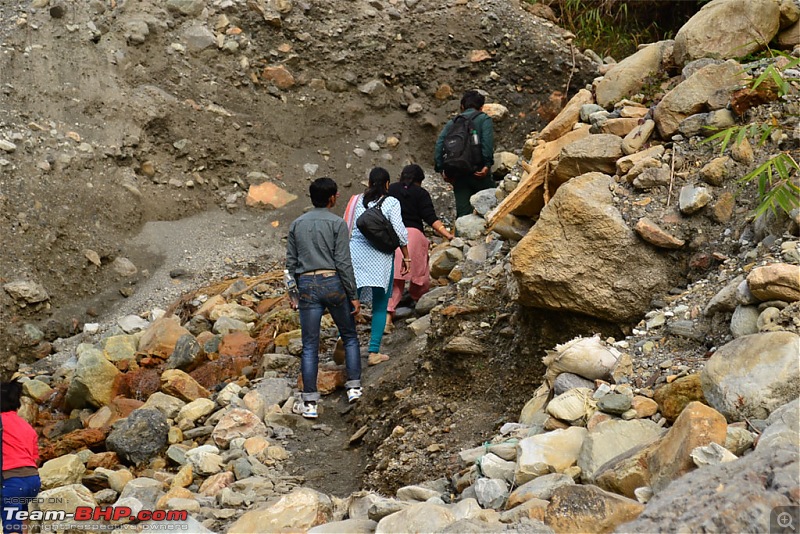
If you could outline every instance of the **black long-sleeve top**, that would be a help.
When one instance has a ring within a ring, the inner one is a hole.
[[[401,183],[397,182],[390,185],[388,191],[389,195],[398,199],[400,203],[403,222],[405,226],[418,229],[423,232],[423,221],[431,226],[438,220],[431,197],[427,190],[416,184],[412,183]]]

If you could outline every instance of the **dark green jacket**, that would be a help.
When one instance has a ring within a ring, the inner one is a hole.
[[[473,123],[478,132],[481,145],[483,164],[490,169],[493,165],[494,145],[494,140],[493,121],[486,113],[481,113],[473,119]],[[450,119],[441,132],[436,142],[434,158],[435,164],[435,171],[440,173],[443,169],[443,150],[444,140],[453,124],[453,119]],[[469,108],[461,114],[471,118],[479,112],[473,108]]]

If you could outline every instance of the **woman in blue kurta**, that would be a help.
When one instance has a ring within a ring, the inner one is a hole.
[[[387,360],[388,356],[380,352],[381,344],[387,317],[387,308],[393,281],[394,254],[382,252],[374,248],[353,223],[367,208],[375,205],[386,195],[390,181],[389,173],[384,168],[376,167],[370,173],[368,186],[363,195],[359,195],[357,201],[351,203],[351,207],[345,215],[352,230],[350,244],[351,258],[361,303],[372,302],[371,336],[369,346],[369,364],[374,365]],[[407,248],[408,236],[402,218],[400,203],[397,199],[387,196],[381,205],[381,210],[391,223],[400,241],[400,248],[403,255],[403,262],[401,271],[404,275],[409,271],[411,262]]]

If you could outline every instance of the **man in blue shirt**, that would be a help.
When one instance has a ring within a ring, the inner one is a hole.
[[[303,380],[303,418],[318,418],[317,402],[321,399],[317,386],[321,318],[327,308],[338,328],[344,345],[347,380],[345,385],[349,402],[354,402],[362,396],[360,351],[356,330],[355,316],[360,313],[360,303],[357,296],[355,278],[350,257],[349,231],[345,221],[329,210],[335,206],[338,196],[337,184],[331,178],[323,177],[315,180],[308,188],[314,209],[297,218],[290,226],[287,242],[286,269],[296,278],[299,295],[299,309],[302,337],[301,373]]]
[[[470,90],[465,92],[461,100],[460,109],[460,115],[466,116],[471,119],[479,138],[481,150],[482,167],[472,174],[451,176],[445,173],[444,162],[444,141],[453,125],[454,119],[450,120],[442,130],[436,142],[434,155],[435,165],[435,171],[442,173],[445,180],[452,184],[456,203],[456,218],[471,214],[474,210],[469,200],[471,196],[482,190],[497,187],[490,173],[494,160],[494,138],[493,121],[488,115],[480,111],[485,102],[485,97],[479,92],[475,90]]]

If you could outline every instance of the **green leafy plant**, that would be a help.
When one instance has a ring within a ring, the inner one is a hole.
[[[758,217],[770,210],[777,214],[779,208],[788,214],[793,210],[800,207],[800,186],[796,183],[800,176],[800,165],[789,152],[782,152],[771,158],[737,181],[743,185],[755,181],[757,186],[759,205],[753,213]]]
[[[778,210],[788,213],[800,206],[800,165],[790,152],[784,151],[769,158],[737,181],[743,187],[753,182],[756,183],[759,204],[753,212],[756,217],[762,216],[769,210],[777,214]],[[776,130],[781,129],[774,117],[771,122],[755,123],[732,127],[718,131],[701,143],[718,143],[721,155],[732,141],[737,146],[749,138],[757,141],[759,146],[763,146]],[[756,90],[762,84],[769,83],[774,86],[779,97],[786,95],[791,91],[791,83],[794,79],[787,76],[785,71],[800,64],[800,58],[796,58],[777,52],[787,58],[788,62],[784,62],[782,66],[776,67],[775,63],[768,65],[763,72],[749,84],[751,89]]]

